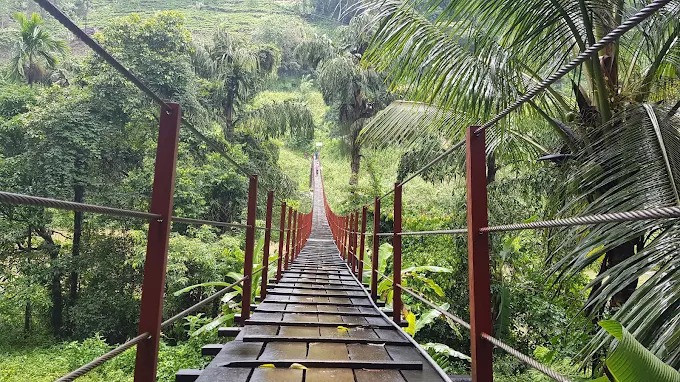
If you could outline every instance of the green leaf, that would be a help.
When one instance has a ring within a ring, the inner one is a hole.
[[[426,326],[432,323],[435,319],[441,315],[440,310],[432,309],[421,315],[418,318],[416,322],[414,334]],[[448,303],[444,303],[439,307],[443,310],[448,310],[450,306]]]
[[[645,381],[668,382],[680,382],[680,373],[662,361],[638,342],[633,335],[628,332],[621,324],[613,320],[606,320],[598,323],[602,328],[617,339],[618,343],[615,349],[606,360],[606,364],[610,372],[618,382],[632,382]]]
[[[233,319],[234,315],[230,314],[231,315],[220,315],[214,319],[214,320],[198,329],[191,334],[191,336],[197,336],[203,333],[208,332],[215,329],[228,320]]]
[[[227,277],[231,278],[235,281],[240,280],[242,277],[243,279],[243,273],[235,272],[232,271],[232,272],[227,273]]]
[[[451,273],[452,269],[444,267],[425,265],[421,266],[416,266],[407,268],[403,270],[402,269],[402,273],[429,272],[434,273]]]
[[[206,283],[201,283],[189,286],[181,289],[173,293],[174,296],[178,296],[194,289],[200,287],[211,287],[209,286],[225,287],[231,285],[231,283],[221,282],[204,282]]]
[[[229,292],[224,295],[221,300],[222,303],[226,303],[230,302],[233,298],[241,294],[241,291],[235,291],[237,290],[230,292]]]
[[[447,355],[448,356],[457,358],[468,361],[471,361],[471,358],[467,355],[463,353],[457,351],[444,344],[440,343],[427,343],[424,345],[422,345],[424,349],[434,351],[435,353]]]

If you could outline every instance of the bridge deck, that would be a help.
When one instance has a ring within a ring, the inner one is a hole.
[[[235,339],[222,346],[215,358],[199,375],[197,382],[227,381],[234,382],[270,381],[275,382],[372,382],[433,382],[447,380],[441,371],[402,330],[378,309],[368,293],[346,265],[333,241],[324,211],[320,183],[317,178],[315,189],[313,227],[310,238],[298,257],[284,273],[282,279],[269,287],[265,300],[260,303]],[[302,365],[306,368],[289,368],[294,363]],[[274,367],[260,367],[264,364],[273,364]]]

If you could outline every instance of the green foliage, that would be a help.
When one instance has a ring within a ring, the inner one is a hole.
[[[36,346],[23,348],[0,346],[0,353],[2,357],[0,361],[0,370],[3,382],[16,382],[29,380],[39,382],[47,382],[52,381],[114,348],[98,336],[93,336],[81,342],[76,341],[51,344],[43,343]],[[177,370],[184,368],[199,368],[206,364],[206,360],[201,356],[200,349],[207,341],[217,339],[212,337],[201,336],[178,345],[171,346],[162,340],[159,351],[158,382],[169,382],[174,381]],[[135,349],[130,349],[79,379],[86,381],[101,381],[124,382],[131,380],[134,368],[135,356]]]
[[[634,336],[619,323],[613,320],[605,320],[598,324],[618,341],[614,350],[608,357],[606,361],[607,368],[616,382],[635,382],[645,380],[652,380],[662,382],[676,382],[680,381],[680,374],[679,372],[663,362],[636,340]],[[609,381],[605,376],[603,380]]]
[[[16,40],[13,49],[13,56],[10,62],[10,76],[16,80],[25,80],[29,85],[44,80],[48,70],[54,69],[58,61],[58,57],[66,52],[66,45],[64,41],[53,38],[49,32],[45,29],[43,19],[39,14],[33,13],[29,16],[22,13],[15,13],[14,18],[18,25]]]

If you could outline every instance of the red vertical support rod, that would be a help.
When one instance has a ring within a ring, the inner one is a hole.
[[[244,262],[244,279],[242,287],[242,308],[241,315],[242,323],[250,318],[251,301],[252,291],[252,278],[254,251],[255,232],[257,205],[257,193],[258,179],[257,175],[251,175],[249,182],[249,188],[247,210],[247,215],[246,242]]]
[[[394,224],[393,247],[393,321],[400,323],[401,321],[402,300],[401,289],[402,248],[402,239],[400,234],[402,231],[402,187],[399,183],[395,183],[394,194]]]
[[[269,191],[267,195],[266,208],[265,233],[264,238],[264,243],[262,265],[263,267],[261,275],[261,289],[260,298],[262,302],[265,299],[269,272],[268,271],[270,247],[272,224],[272,214],[274,199],[274,191]]]
[[[353,232],[354,218],[354,213],[350,212],[348,215],[347,241],[347,263],[353,271],[353,266],[354,262],[353,260],[354,256],[353,243],[353,235],[352,230]]]
[[[137,348],[134,377],[135,382],[150,382],[156,380],[159,342],[161,326],[167,260],[175,181],[175,173],[181,112],[180,105],[173,103],[169,103],[170,111],[161,109],[150,212],[161,216],[161,220],[153,220],[149,222],[140,314],[138,333],[149,333],[150,337],[139,344]]]
[[[285,227],[286,203],[282,201],[281,208],[280,218],[279,235],[279,240],[278,253],[279,255],[277,263],[277,271],[276,276],[277,282],[281,280],[282,274],[282,266],[284,254],[283,249],[284,251],[285,232],[284,234]]]
[[[358,265],[358,272],[357,270],[359,280],[363,282],[364,255],[365,253],[365,237],[367,218],[367,208],[365,205],[362,209],[361,226],[360,235],[359,242],[360,240],[359,249],[359,256],[360,256]]]
[[[297,258],[301,248],[301,235],[302,225],[304,224],[303,219],[304,215],[302,213],[298,213],[298,217],[296,233],[296,244],[295,257]]]
[[[286,242],[285,265],[284,269],[286,270],[289,268],[290,256],[290,245],[291,233],[292,211],[292,207],[289,206],[288,209],[287,225],[286,234]]]
[[[352,219],[352,215],[350,212],[347,216],[346,225],[346,259],[348,264],[351,264],[351,235]]]
[[[491,296],[490,289],[490,267],[488,234],[479,230],[488,225],[486,169],[485,138],[484,130],[477,134],[473,133],[477,127],[468,127],[466,135],[467,211],[468,241],[468,258],[471,341],[472,375],[473,382],[489,382],[493,381],[492,364],[492,355],[493,345],[482,338],[482,333],[492,334]]]
[[[298,213],[296,209],[294,212],[293,210],[293,222],[291,228],[291,255],[290,260],[291,262],[295,260],[297,253],[296,254],[297,247],[296,236],[297,232],[298,220]]]
[[[354,214],[353,237],[353,264],[352,271],[356,274],[359,266],[358,241],[358,231],[359,227],[358,223],[359,217],[359,213],[357,210]]]
[[[381,201],[377,196],[374,201],[374,216],[372,240],[371,272],[371,283],[370,290],[373,301],[377,301],[378,270],[379,258],[379,238],[378,234],[380,233],[380,209]]]

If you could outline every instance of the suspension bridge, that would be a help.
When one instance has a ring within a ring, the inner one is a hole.
[[[136,347],[134,381],[150,382],[156,379],[160,333],[185,317],[202,309],[238,285],[242,287],[241,313],[236,327],[219,329],[219,335],[233,340],[203,347],[202,354],[215,357],[203,370],[179,370],[176,377],[177,382],[206,381],[337,381],[368,382],[463,381],[488,382],[493,380],[493,350],[497,347],[556,381],[570,380],[493,336],[489,250],[489,235],[494,232],[644,220],[680,218],[680,207],[663,207],[552,220],[489,226],[487,218],[485,131],[597,53],[606,44],[615,40],[667,4],[670,0],[652,1],[556,72],[484,124],[468,128],[464,138],[373,202],[373,216],[380,217],[382,199],[393,193],[394,232],[380,232],[379,218],[375,218],[372,232],[367,232],[368,205],[344,215],[336,214],[326,200],[319,161],[312,162],[314,193],[312,212],[304,213],[282,203],[278,227],[273,225],[274,192],[267,191],[265,226],[257,226],[258,176],[249,172],[217,143],[206,136],[182,115],[180,105],[164,100],[48,0],[34,1],[161,107],[150,211],[135,211],[0,191],[0,203],[38,206],[148,221],[147,247],[137,336],[64,376],[57,381],[75,380],[129,349]],[[245,253],[243,277],[205,299],[165,320],[162,316],[169,237],[173,222],[194,225],[208,225],[245,230]],[[173,215],[173,199],[180,124],[230,162],[249,182],[246,223],[201,220]],[[402,284],[402,236],[465,235],[468,243],[469,319],[460,318]],[[410,232],[402,230],[402,187],[453,152],[463,149],[466,155],[467,226],[455,229]],[[435,309],[470,333],[471,376],[446,375],[419,345],[402,330],[402,295],[408,295]],[[391,276],[378,273],[380,237],[391,239],[393,254]],[[380,278],[391,279],[393,294],[391,309],[381,309],[376,289]],[[263,263],[254,268],[256,230],[264,231]],[[262,274],[258,304],[252,304],[253,279],[258,272]],[[279,233],[278,254],[272,262],[269,254],[272,232]],[[364,260],[369,237],[372,245],[370,264]],[[364,284],[362,278],[364,271],[370,269],[370,284]],[[275,279],[268,280],[269,268],[275,266]]]

